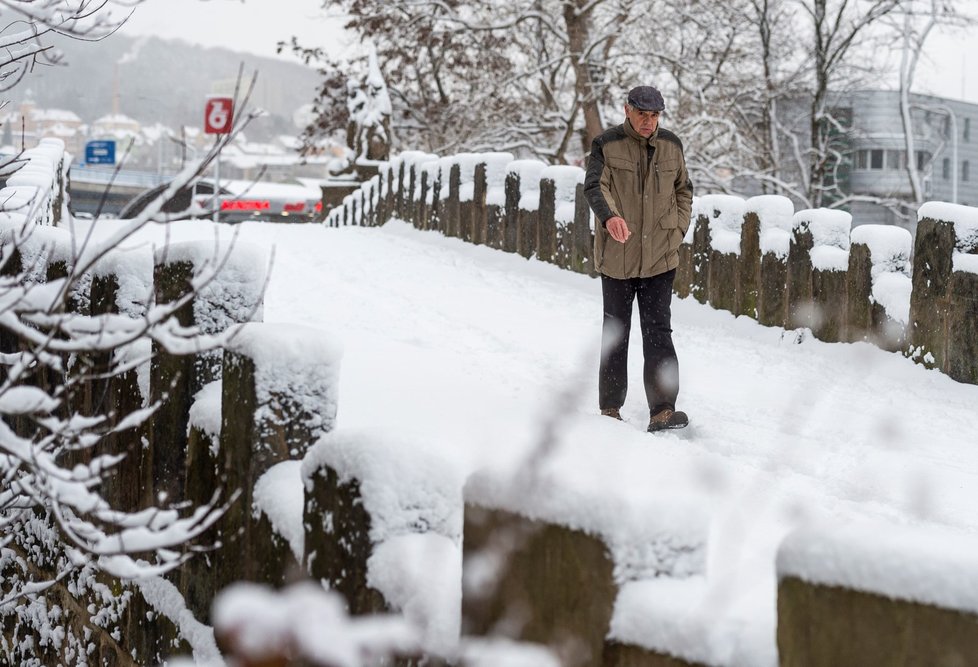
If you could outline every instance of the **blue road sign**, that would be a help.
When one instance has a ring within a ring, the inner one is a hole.
[[[114,165],[116,161],[115,152],[115,141],[111,140],[99,140],[87,142],[85,150],[85,160],[86,164],[105,164]]]

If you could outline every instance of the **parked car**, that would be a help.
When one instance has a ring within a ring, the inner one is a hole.
[[[215,199],[213,182],[209,179],[200,179],[182,188],[162,205],[159,219],[213,219],[215,207],[220,207],[220,221],[234,223],[250,220],[292,220],[302,222],[318,219],[322,211],[321,193],[317,190],[297,183],[274,183],[234,180],[222,181],[219,195]],[[128,219],[136,217],[156,198],[165,192],[170,183],[166,183],[145,191],[126,204],[119,214],[119,218]]]

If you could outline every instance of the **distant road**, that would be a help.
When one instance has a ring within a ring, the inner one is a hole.
[[[122,169],[117,174],[113,168],[106,166],[90,166],[75,164],[70,168],[69,177],[69,208],[74,213],[84,213],[95,214],[102,204],[101,214],[118,215],[124,205],[137,195],[168,180],[171,176],[152,172]]]

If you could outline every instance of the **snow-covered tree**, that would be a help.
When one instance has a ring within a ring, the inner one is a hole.
[[[937,0],[907,0],[889,19],[888,23],[892,32],[899,36],[898,47],[900,57],[898,74],[899,78],[900,110],[906,155],[914,157],[917,153],[914,128],[913,110],[918,107],[911,101],[911,94],[916,74],[917,67],[924,52],[924,46],[936,27],[959,27],[974,25],[974,18],[965,14],[952,2]],[[919,165],[916,159],[907,159],[905,167],[912,195],[907,205],[915,211],[926,199],[922,172],[931,172],[933,156],[928,163]],[[954,114],[949,109],[939,106],[930,106],[920,109],[926,111],[934,111],[948,119],[948,128],[956,131]],[[937,155],[945,145],[947,136],[945,132],[945,140],[932,155]]]
[[[88,41],[98,41],[115,32],[123,23],[139,0],[0,0],[0,21],[5,27],[0,39],[0,91],[10,90],[38,65],[62,64],[62,57],[51,40],[58,38],[70,38]]]
[[[0,476],[0,611],[31,615],[54,587],[80,597],[100,573],[124,579],[165,573],[185,562],[192,552],[191,542],[215,523],[231,493],[198,507],[170,506],[165,499],[114,507],[103,490],[106,477],[141,451],[138,435],[159,405],[147,404],[126,410],[111,402],[91,399],[92,383],[104,387],[149,362],[150,342],[174,355],[221,347],[223,336],[202,337],[196,330],[180,327],[175,313],[214,276],[198,275],[189,294],[168,304],[153,304],[150,293],[143,295],[146,307],[142,315],[102,313],[88,303],[94,268],[152,220],[158,220],[164,203],[203,172],[220,147],[225,146],[255,115],[243,112],[251,90],[243,91],[237,98],[239,112],[232,133],[216,140],[213,149],[174,178],[167,190],[135,219],[119,223],[111,237],[102,243],[52,226],[60,219],[67,225],[69,217],[63,197],[63,147],[55,140],[24,152],[2,167],[8,183],[0,207]],[[0,75],[8,87],[21,80],[39,58],[53,58],[48,38],[100,39],[118,27],[128,13],[111,12],[108,1],[0,0],[3,20],[8,21],[0,64]],[[123,434],[135,437],[135,447],[109,446]]]

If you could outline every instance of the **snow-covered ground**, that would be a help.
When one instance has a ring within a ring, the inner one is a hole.
[[[866,344],[824,344],[801,332],[785,332],[687,300],[674,300],[674,334],[681,366],[680,408],[690,413],[691,425],[687,430],[652,435],[645,432],[648,416],[641,383],[641,352],[636,313],[629,359],[630,387],[622,424],[597,415],[596,379],[602,307],[599,282],[536,261],[447,238],[396,221],[375,229],[250,223],[220,231],[275,250],[264,310],[266,322],[296,323],[321,328],[343,345],[337,430],[369,432],[415,443],[461,470],[474,470],[532,446],[552,422],[560,443],[550,467],[575,489],[613,496],[641,506],[674,491],[706,505],[709,515],[706,579],[632,583],[622,592],[614,632],[688,658],[724,664],[775,665],[776,550],[788,532],[811,519],[845,522],[866,519],[937,528],[964,535],[978,534],[978,416],[978,387],[963,385]],[[213,238],[214,225],[198,222],[172,225],[171,239]],[[142,241],[163,238],[157,229],[141,234]],[[111,221],[97,225],[110,232]]]

